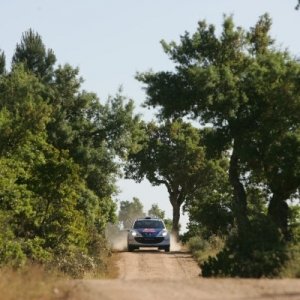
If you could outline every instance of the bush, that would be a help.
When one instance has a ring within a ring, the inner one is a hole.
[[[207,261],[208,257],[217,255],[221,250],[224,246],[224,240],[220,237],[216,236],[212,236],[208,239],[207,240],[202,237],[199,235],[197,236],[191,237],[187,243],[187,245],[189,249],[200,266],[206,259]]]
[[[97,277],[101,277],[107,272],[107,268],[108,260],[111,254],[111,250],[108,248],[106,239],[102,235],[91,229],[89,240],[87,247],[81,249],[77,247],[72,247],[66,248],[62,247],[56,254],[53,259],[48,265],[48,267],[64,274],[73,278],[82,278],[86,276]]]
[[[288,246],[288,259],[284,265],[279,275],[282,277],[287,278],[285,277],[292,278],[300,278],[300,243],[293,243]]]
[[[80,252],[70,252],[70,253],[59,256],[58,255],[55,259],[51,264],[52,268],[57,269],[67,275],[72,277],[73,278],[83,278],[86,271],[88,270],[90,271],[95,269],[96,268],[96,264],[93,258],[90,256],[84,253]]]
[[[226,242],[224,249],[214,257],[209,257],[201,266],[203,276],[208,277],[217,276],[244,277],[249,278],[253,277],[257,278],[264,277],[273,277],[278,275],[283,265],[287,258],[287,254],[285,244],[281,235],[267,217],[262,217],[254,219],[249,226],[249,234],[242,237],[238,236],[236,232],[232,233]]]
[[[1,265],[4,265],[14,267],[14,268],[19,267],[25,265],[27,259],[26,256],[22,250],[21,245],[16,241],[7,241],[0,246],[0,259]]]
[[[294,223],[293,226],[292,235],[293,239],[291,240],[287,246],[288,258],[282,269],[280,273],[280,277],[296,278],[300,278],[300,224],[298,223]]]
[[[82,278],[88,273],[96,276],[103,275],[107,270],[107,261],[110,254],[110,250],[104,237],[91,227],[89,233],[87,240],[83,245],[72,243],[65,241],[65,244],[61,243],[56,247],[52,249],[45,246],[45,240],[36,236],[30,239],[21,238],[17,238],[14,234],[4,222],[0,223],[0,254],[0,268],[6,267],[10,267],[15,269],[20,268],[26,268],[26,265],[33,263],[46,266],[48,269],[64,273],[66,275],[73,278]]]
[[[199,251],[204,251],[207,247],[208,249],[209,242],[205,240],[199,236],[195,236],[195,237],[190,238],[187,244],[189,249],[193,254]]]

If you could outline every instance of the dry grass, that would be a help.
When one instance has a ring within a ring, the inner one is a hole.
[[[221,238],[217,236],[212,236],[209,240],[205,240],[199,236],[197,236],[190,239],[187,244],[188,249],[192,252],[193,256],[198,263],[199,264],[203,263],[205,261],[210,257],[214,257],[223,249],[225,241]]]
[[[300,243],[292,245],[289,248],[289,260],[287,261],[280,274],[280,277],[285,278],[300,278]]]
[[[105,273],[105,278],[110,279],[114,279],[118,277],[119,275],[118,261],[120,260],[120,256],[116,253],[113,253],[108,262],[108,267],[106,275]]]
[[[18,270],[14,270],[10,268],[4,268],[0,269],[0,300],[79,300],[83,299],[80,295],[84,294],[84,288],[80,280],[71,280],[61,275],[48,272],[40,266],[31,265]],[[93,279],[97,278],[106,279],[110,279],[117,278],[118,274],[118,269],[117,265],[119,257],[117,254],[114,254],[108,259],[106,272],[100,273],[95,276],[95,274],[86,274],[85,279]]]
[[[118,271],[119,273],[118,266],[118,261],[119,259],[118,252],[112,252],[110,256],[105,258],[105,265],[97,271],[85,272],[85,273],[82,279],[114,279],[118,277]]]
[[[0,270],[0,299],[7,300],[15,300],[19,299],[26,300],[58,300],[79,299],[74,295],[78,294],[75,292],[81,288],[78,285],[67,280],[59,277],[56,275],[50,274],[38,266],[30,266],[21,270],[3,269]]]

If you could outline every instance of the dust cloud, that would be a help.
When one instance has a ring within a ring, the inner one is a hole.
[[[181,251],[182,249],[182,245],[179,241],[178,243],[176,236],[173,234],[171,234],[170,239],[170,250],[173,251]]]
[[[120,230],[118,226],[113,224],[108,224],[108,225],[105,231],[106,238],[110,246],[113,251],[126,251],[127,249],[127,235],[128,231],[126,230]]]

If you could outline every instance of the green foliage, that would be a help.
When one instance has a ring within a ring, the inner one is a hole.
[[[189,239],[187,242],[187,246],[188,248],[192,253],[194,257],[199,265],[203,264],[209,257],[213,258],[214,257],[224,248],[224,241],[223,239],[219,237],[214,235],[209,237],[208,239],[201,236],[201,234],[197,234]]]
[[[193,236],[193,237],[189,239],[188,243],[188,247],[189,249],[193,254],[198,251],[203,251],[206,247],[207,249],[208,241],[204,239],[203,239],[199,236]]]
[[[288,258],[283,267],[279,275],[280,277],[287,278],[285,277],[292,278],[300,278],[300,208],[299,204],[293,204],[290,211],[291,216],[290,217],[290,226],[292,230],[292,240],[288,242],[287,246],[287,250]]]
[[[40,36],[32,30],[23,34],[21,43],[17,45],[10,72],[5,70],[5,53],[0,53],[0,238],[0,266],[7,265],[18,267],[31,260],[58,269],[75,277],[82,277],[87,270],[96,273],[105,269],[105,257],[109,255],[104,234],[107,222],[115,220],[116,205],[112,198],[116,190],[114,182],[120,171],[116,156],[124,157],[132,137],[131,133],[139,121],[133,114],[133,104],[120,95],[109,100],[106,105],[101,105],[95,94],[81,90],[82,79],[78,76],[79,70],[68,65],[55,67],[56,58],[52,50],[47,50]]]
[[[199,120],[203,125],[212,124],[219,139],[213,139],[215,149],[225,149],[233,145],[240,164],[245,164],[248,170],[263,173],[271,187],[274,176],[283,184],[279,186],[274,184],[280,188],[280,193],[294,190],[299,183],[299,177],[294,170],[298,170],[298,163],[292,169],[287,162],[297,161],[298,153],[298,146],[288,151],[289,158],[282,155],[280,148],[287,143],[288,136],[292,135],[295,142],[299,126],[299,87],[298,83],[300,65],[298,61],[293,58],[286,52],[276,50],[273,46],[274,42],[269,34],[272,21],[268,15],[263,15],[254,27],[247,32],[235,26],[231,17],[224,18],[222,35],[216,36],[214,25],[207,25],[204,21],[199,23],[198,29],[192,36],[187,33],[182,37],[179,44],[162,42],[165,51],[178,67],[174,73],[164,72],[139,74],[138,79],[146,84],[146,89],[148,96],[146,104],[150,106],[160,106],[162,117],[172,117],[188,115]],[[290,170],[281,172],[283,178],[288,172],[293,179],[289,178],[290,186],[282,186],[287,184],[276,175],[281,175],[280,170]],[[293,181],[298,183],[292,187]]]
[[[53,73],[53,67],[56,61],[56,57],[51,49],[46,50],[45,45],[43,44],[41,36],[37,33],[35,33],[31,28],[22,35],[21,43],[16,46],[15,53],[12,60],[13,65],[23,63],[26,69],[27,70],[34,73],[38,77],[43,80],[47,82],[51,80]]]
[[[14,267],[19,267],[24,265],[26,261],[26,256],[23,252],[20,244],[18,240],[14,239],[14,234],[12,230],[9,225],[10,217],[6,214],[1,211],[0,216],[0,229],[1,227],[0,235],[0,259],[1,263],[0,266],[6,265]]]
[[[287,248],[288,258],[283,267],[279,275],[280,277],[287,278],[300,278],[300,245],[299,241],[296,243],[290,243]]]
[[[40,83],[36,77],[27,73],[22,66],[16,66],[10,73],[5,75],[0,78],[0,120],[1,124],[0,133],[1,139],[0,154],[7,154],[20,146],[27,141],[26,140],[34,135],[42,134],[50,117],[51,112],[51,108],[45,101],[45,96],[44,94],[46,89],[44,85]]]
[[[165,218],[167,219],[164,219],[164,222],[167,230],[170,232],[172,231],[173,221],[173,220],[169,218]],[[179,229],[180,231],[181,226],[180,222],[178,227]]]
[[[4,52],[0,50],[0,75],[1,75],[5,73],[5,71],[6,60]]]
[[[220,235],[220,236],[228,234],[228,230],[234,226],[232,207],[232,190],[227,178],[228,163],[226,159],[222,160],[217,160],[211,161],[212,168],[211,166],[210,180],[207,180],[207,185],[204,186],[196,191],[193,197],[189,199],[184,206],[184,210],[189,213],[189,221],[188,228],[192,236],[198,234],[200,229],[202,237],[208,238],[214,235]]]
[[[274,225],[270,221],[267,217],[261,215],[261,218],[256,218],[250,225],[250,230],[246,237],[239,236],[236,232],[232,232],[226,241],[224,249],[219,252],[215,257],[209,257],[208,260],[201,264],[202,272],[203,276],[207,277],[216,276],[244,277],[249,278],[254,277],[258,278],[263,277],[273,277],[278,275],[281,269],[283,264],[287,259],[287,251],[282,236]]]
[[[119,157],[126,159],[130,150],[138,139],[143,134],[142,123],[138,115],[134,115],[134,102],[131,100],[127,101],[125,97],[121,95],[122,90],[120,89],[118,93],[114,97],[110,97],[102,108],[102,112],[101,121],[102,125],[105,130],[105,140],[108,145],[110,149],[114,149],[114,150]]]

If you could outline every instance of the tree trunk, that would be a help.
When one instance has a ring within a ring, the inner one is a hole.
[[[243,185],[240,181],[239,162],[238,158],[234,144],[233,150],[230,161],[229,172],[229,180],[234,190],[234,194],[233,211],[236,221],[238,230],[238,234],[241,236],[247,234],[248,224],[249,222],[247,214],[247,199],[245,190]]]
[[[179,241],[179,229],[180,211],[180,205],[177,203],[172,203],[173,209],[173,214],[172,229],[172,233],[176,238],[177,241]]]
[[[288,220],[289,208],[284,198],[279,195],[275,193],[274,192],[273,196],[270,201],[268,208],[268,214],[271,218],[277,227],[279,229],[280,229],[285,238],[285,239],[289,239]]]

